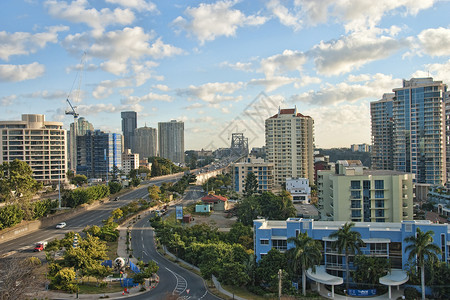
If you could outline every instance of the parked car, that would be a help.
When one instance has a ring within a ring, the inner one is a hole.
[[[44,241],[36,243],[35,248],[34,246],[34,251],[37,252],[43,251],[45,248],[47,244],[47,242]]]
[[[66,227],[66,223],[64,222],[62,222],[56,225],[57,230],[58,229],[61,229],[65,227]]]

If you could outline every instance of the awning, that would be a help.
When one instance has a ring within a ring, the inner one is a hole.
[[[387,274],[387,275],[380,278],[379,277],[379,282],[384,285],[391,286],[395,286],[400,285],[406,283],[409,279],[409,278],[408,274],[404,271],[400,269],[391,269],[391,272]]]
[[[316,271],[317,272],[313,273],[311,268],[307,270],[306,274],[308,278],[317,282],[328,285],[338,285],[343,284],[343,278],[331,275],[326,272],[326,267],[323,265],[316,267]]]

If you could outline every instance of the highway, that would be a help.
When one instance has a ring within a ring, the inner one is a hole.
[[[150,226],[148,218],[143,218],[132,227],[131,234],[131,243],[134,257],[141,257],[143,261],[147,262],[151,260],[155,261],[158,265],[159,269],[157,273],[160,279],[159,283],[156,288],[149,292],[129,298],[134,299],[163,299],[169,295],[178,295],[178,299],[199,299],[212,300],[221,299],[208,292],[205,283],[201,277],[187,270],[168,260],[156,251],[156,247],[154,241],[154,232]],[[200,187],[193,187],[186,195],[182,202],[184,206],[200,198],[202,193]],[[173,207],[169,212],[173,211]]]
[[[153,185],[160,185],[164,182],[172,182],[177,180],[183,176],[183,174],[178,174],[168,178],[160,179],[156,178],[140,186],[136,189],[121,195],[118,201],[107,201],[103,204],[93,209],[81,213],[63,221],[68,224],[64,229],[56,229],[55,226],[46,227],[9,241],[4,242],[0,244],[0,256],[3,255],[28,256],[32,254],[39,257],[44,257],[43,253],[39,253],[32,252],[35,244],[40,241],[50,241],[56,238],[60,239],[68,232],[73,231],[80,232],[88,225],[102,225],[102,220],[107,219],[113,210],[127,204],[132,201],[138,199],[148,197],[148,186]]]

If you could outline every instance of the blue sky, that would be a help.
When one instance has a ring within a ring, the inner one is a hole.
[[[121,132],[120,111],[133,110],[138,111],[138,126],[157,127],[158,122],[174,119],[185,121],[185,149],[211,149],[228,146],[232,132],[243,132],[249,139],[250,148],[264,145],[264,119],[276,113],[278,108],[296,107],[302,114],[311,116],[315,122],[315,142],[318,147],[347,147],[355,143],[370,143],[370,124],[369,103],[402,84],[402,79],[431,76],[446,83],[450,83],[450,28],[449,23],[450,1],[422,0],[323,0],[183,1],[107,0],[16,0],[0,2],[0,120],[18,120],[23,113],[45,114],[47,120],[64,122],[66,130],[73,119],[64,113],[68,106],[65,100],[68,96],[80,115],[92,123],[96,129],[114,132]]]

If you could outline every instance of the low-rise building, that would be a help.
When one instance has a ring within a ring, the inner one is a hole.
[[[218,195],[213,194],[209,194],[205,196],[201,198],[201,199],[204,204],[209,204],[213,210],[218,211],[224,211],[228,209],[228,199],[225,197]]]
[[[232,164],[233,176],[233,183],[234,191],[240,194],[244,193],[245,185],[245,179],[249,173],[254,173],[258,182],[258,194],[267,191],[272,191],[274,186],[274,164],[272,163],[266,162],[261,158],[248,157],[244,162],[236,163]]]
[[[287,241],[290,237],[297,237],[299,233],[307,233],[309,237],[321,243],[323,251],[323,265],[318,267],[318,273],[314,276],[333,279],[340,278],[342,284],[342,278],[346,278],[345,269],[345,257],[332,246],[334,240],[328,236],[341,228],[346,222],[326,221],[315,221],[310,219],[290,218],[285,221],[276,221],[261,219],[254,220],[254,251],[257,262],[273,248],[283,252],[295,246]],[[450,263],[450,233],[448,224],[435,224],[429,221],[422,220],[420,221],[405,221],[393,223],[362,222],[356,223],[352,230],[360,233],[364,243],[361,248],[361,254],[387,258],[393,270],[397,270],[404,275],[402,279],[388,285],[398,285],[407,281],[406,272],[400,271],[408,269],[408,253],[405,249],[409,244],[403,241],[408,237],[415,235],[417,227],[424,232],[433,231],[433,243],[442,250],[442,255],[438,255],[439,259],[444,262]],[[350,269],[354,268],[352,255],[350,255]],[[321,282],[327,284],[336,284],[337,280],[330,280],[330,283]]]
[[[324,171],[318,171],[318,203],[322,220],[346,221],[361,222],[399,222],[403,220],[413,220],[413,174],[389,170],[370,170],[363,167],[360,161],[348,161],[338,161],[335,166],[334,170]]]
[[[294,203],[310,204],[311,196],[311,189],[309,185],[309,180],[306,178],[288,178],[286,181],[286,190],[291,194],[293,202]]]

